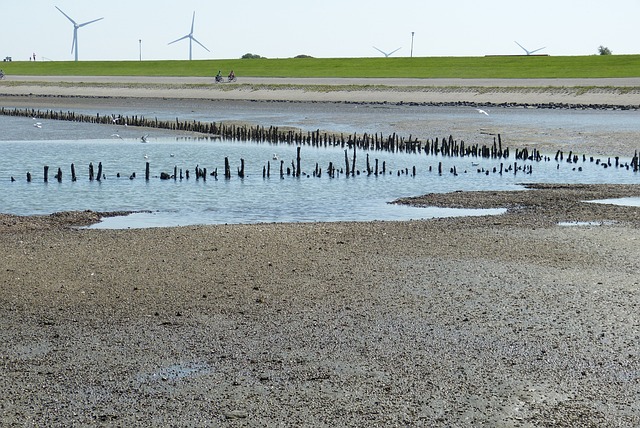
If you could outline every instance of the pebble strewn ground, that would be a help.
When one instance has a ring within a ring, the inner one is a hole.
[[[2,361],[0,419],[3,425],[66,426],[73,424],[215,426],[378,426],[399,425],[446,426],[638,426],[640,385],[637,233],[639,209],[580,203],[579,199],[605,194],[639,195],[640,186],[589,187],[579,191],[571,187],[548,188],[495,195],[491,204],[484,193],[425,197],[416,202],[513,207],[505,216],[401,222],[235,225],[136,230],[81,230],[67,227],[94,221],[98,215],[90,212],[27,218],[1,216],[3,249],[0,282]],[[555,221],[593,221],[585,226],[561,227]],[[576,209],[555,211],[559,199]]]
[[[79,212],[31,217],[0,216],[0,368],[0,426],[359,426],[640,427],[640,311],[638,237],[640,208],[591,204],[582,201],[607,197],[640,196],[640,186],[538,186],[519,192],[464,192],[416,197],[403,204],[509,208],[502,216],[399,222],[230,225],[132,230],[90,230],[76,228],[99,220],[101,213]]]

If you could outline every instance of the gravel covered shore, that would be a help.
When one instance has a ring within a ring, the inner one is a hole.
[[[638,239],[640,208],[588,203],[584,200],[640,195],[640,185],[537,185],[520,192],[460,192],[444,195],[423,195],[398,202],[419,205],[508,208],[505,215],[404,222],[228,225],[130,230],[92,230],[77,228],[98,221],[102,213],[79,212],[29,217],[0,215],[0,331],[2,375],[0,379],[0,426],[359,426],[640,427],[640,314]]]
[[[97,220],[95,212],[37,217],[0,217],[3,267],[0,273],[2,364],[0,419],[5,426],[60,426],[101,424],[123,426],[416,426],[636,426],[640,425],[638,257],[640,209],[579,202],[583,196],[640,194],[638,186],[589,187],[579,191],[561,188],[532,190],[493,201],[513,208],[503,216],[404,222],[239,225],[132,230],[90,230],[68,227]],[[425,197],[421,202],[471,206],[486,205],[485,194]],[[560,199],[573,209],[555,211]],[[558,226],[557,221],[576,222],[576,226]]]

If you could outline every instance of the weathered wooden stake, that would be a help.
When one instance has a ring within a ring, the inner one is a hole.
[[[238,170],[238,174],[240,178],[244,178],[245,176],[245,163],[244,159],[241,158],[241,165],[239,169]]]
[[[350,174],[350,169],[348,156],[348,152],[345,148],[345,166],[346,176],[348,177]]]
[[[46,166],[45,164],[44,169],[44,182],[48,182],[48,174],[49,166]]]

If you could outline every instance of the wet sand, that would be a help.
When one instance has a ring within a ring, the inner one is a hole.
[[[610,186],[552,185],[516,192],[469,192],[418,196],[402,203],[468,207],[506,207],[509,212],[501,216],[395,222],[197,226],[135,230],[87,230],[73,227],[97,221],[101,214],[86,212],[37,217],[0,216],[0,238],[3,244],[0,274],[0,338],[3,342],[0,411],[1,425],[38,426],[100,425],[113,426],[473,426],[531,427],[640,426],[639,298],[637,229],[640,224],[640,208],[584,203],[602,197],[640,196],[639,185]],[[35,104],[46,107],[46,96]]]
[[[136,98],[171,98],[229,100],[268,100],[322,102],[334,102],[445,103],[511,104],[530,105],[540,104],[591,105],[633,107],[640,107],[640,78],[586,79],[368,79],[334,78],[260,78],[239,76],[237,82],[215,84],[212,78],[205,77],[87,76],[8,76],[0,84],[0,97],[14,95],[22,97],[63,97]]]

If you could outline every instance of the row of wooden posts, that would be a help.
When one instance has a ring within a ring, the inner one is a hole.
[[[394,133],[385,137],[382,133],[351,134],[323,132],[319,130],[309,131],[281,129],[276,126],[268,127],[194,121],[182,121],[177,118],[173,121],[150,119],[139,116],[105,115],[85,115],[70,111],[66,112],[49,110],[43,111],[32,109],[10,109],[2,107],[0,111],[1,115],[102,124],[108,124],[120,126],[134,126],[193,132],[231,141],[251,141],[249,142],[325,147],[333,146],[348,147],[356,147],[363,150],[414,153],[421,153],[454,157],[509,158],[509,148],[503,149],[500,134],[495,137],[492,145],[468,145],[463,141],[454,140],[452,136],[422,141],[410,135],[407,139]]]
[[[315,146],[339,146],[343,148],[352,148],[354,152],[351,168],[345,151],[345,171],[347,176],[356,174],[356,150],[419,153],[449,157],[472,157],[498,159],[508,159],[510,152],[508,147],[503,148],[500,134],[495,135],[493,145],[468,145],[463,141],[454,140],[452,136],[440,139],[429,139],[423,142],[410,136],[406,139],[394,133],[386,137],[381,134],[340,134],[317,131],[283,130],[273,126],[268,127],[193,121],[164,121],[156,119],[147,119],[141,116],[103,115],[88,115],[62,111],[26,109],[10,109],[2,107],[0,111],[2,115],[103,124],[125,125],[195,132],[218,138],[235,141],[248,141],[260,143],[308,145]],[[537,149],[529,150],[526,148],[515,151],[515,159],[525,161],[550,161],[549,157],[543,156]],[[640,157],[636,151],[630,163],[623,166],[636,172],[640,171]],[[570,152],[566,162],[578,163],[579,156]],[[378,173],[377,159],[375,170],[370,167],[367,155],[367,174]],[[291,166],[295,176],[300,176],[300,164]],[[612,166],[612,161],[602,162],[596,158],[595,163],[607,167]],[[329,175],[334,177],[335,171],[334,164],[329,164]],[[563,153],[559,150],[555,157],[556,161],[563,161]],[[225,164],[225,177],[230,178],[229,165]],[[270,164],[262,171],[265,176],[270,175]],[[619,158],[615,157],[615,166],[619,167]],[[240,175],[244,177],[244,165],[242,165]],[[280,174],[284,174],[282,161]],[[196,178],[201,176],[196,169]],[[595,162],[592,156],[589,161]],[[212,175],[217,176],[217,170]],[[586,155],[582,155],[585,162]]]

